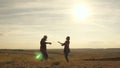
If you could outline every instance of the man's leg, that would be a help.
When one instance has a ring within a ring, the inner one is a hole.
[[[44,54],[45,61],[46,60],[48,60],[48,55],[46,51]]]

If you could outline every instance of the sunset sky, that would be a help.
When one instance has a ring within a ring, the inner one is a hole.
[[[48,37],[48,41],[52,42],[52,45],[48,45],[47,49],[54,48],[64,48],[57,43],[57,41],[59,41],[64,42],[66,36],[70,36],[71,38],[70,42],[71,40],[70,48],[120,48],[120,0],[0,0],[0,49],[39,49],[39,42],[43,35],[47,35]]]

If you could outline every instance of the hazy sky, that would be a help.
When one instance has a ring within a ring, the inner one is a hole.
[[[56,42],[59,41],[64,42],[66,36],[70,36],[71,38],[71,42],[70,47],[73,48],[120,48],[120,0],[0,0],[0,49],[17,49],[39,49],[39,42],[43,35],[47,35],[48,37],[48,41],[50,41],[54,44],[48,46],[48,48],[63,48]]]

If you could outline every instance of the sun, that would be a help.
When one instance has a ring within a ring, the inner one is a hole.
[[[86,7],[82,5],[80,5],[76,6],[73,10],[73,14],[77,19],[82,20],[88,17],[89,16],[89,12],[87,8]]]

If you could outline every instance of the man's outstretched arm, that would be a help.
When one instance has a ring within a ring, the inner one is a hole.
[[[50,42],[44,42],[47,44],[53,44]]]

